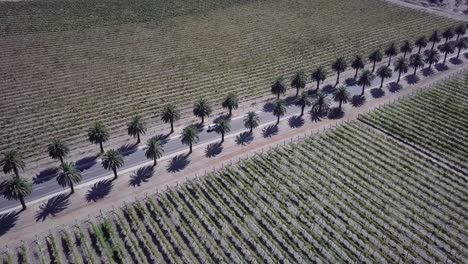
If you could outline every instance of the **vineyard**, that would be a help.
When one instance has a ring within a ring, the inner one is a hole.
[[[179,1],[146,0],[132,1],[72,1],[40,1],[0,2],[0,85],[2,93],[0,100],[0,150],[18,149],[30,161],[46,156],[46,145],[54,138],[63,139],[74,148],[86,146],[86,130],[97,119],[111,127],[113,137],[125,135],[125,125],[133,115],[140,114],[151,125],[160,124],[159,118],[153,118],[163,106],[170,102],[177,104],[182,110],[183,118],[191,116],[190,109],[194,100],[204,97],[219,109],[221,100],[228,92],[237,92],[243,101],[255,100],[268,93],[270,82],[280,75],[288,77],[297,70],[302,69],[308,72],[320,65],[327,65],[338,56],[350,57],[356,53],[366,54],[377,47],[426,34],[437,28],[443,29],[456,23],[451,20],[395,6],[379,0],[300,0],[282,1],[276,0],[254,1],[241,0]]]
[[[397,104],[392,104],[372,112],[367,115],[362,117],[362,119],[399,137],[408,143],[416,145],[438,156],[460,168],[466,173],[468,172],[468,143],[466,140],[468,137],[468,75],[464,78],[452,80],[439,85],[437,89],[422,92],[416,96],[402,101]]]
[[[466,218],[468,189],[466,177],[432,163],[418,153],[408,149],[360,122],[353,122],[300,142],[272,149],[202,178],[114,210],[108,213],[24,244],[1,255],[5,263],[100,263],[399,263],[467,263],[468,257]]]

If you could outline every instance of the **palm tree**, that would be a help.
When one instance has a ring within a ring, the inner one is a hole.
[[[384,80],[386,78],[390,78],[392,75],[392,69],[390,67],[386,66],[382,66],[377,70],[376,75],[379,76],[381,79],[381,83],[379,89],[382,89]]]
[[[117,150],[111,149],[106,152],[103,157],[102,161],[102,165],[104,169],[108,170],[112,170],[114,174],[114,180],[118,178],[117,171],[118,168],[122,167],[124,163],[123,156]]]
[[[423,67],[424,65],[424,61],[421,55],[422,54],[415,54],[411,55],[409,59],[409,66],[413,68],[414,70],[414,71],[413,75],[416,76],[417,69]]]
[[[254,132],[252,131],[259,126],[260,122],[259,116],[255,112],[251,111],[249,112],[248,112],[243,120],[244,124],[244,126],[250,130],[250,133]]]
[[[341,111],[342,105],[342,103],[347,103],[350,99],[350,94],[347,90],[345,86],[341,86],[339,87],[338,87],[333,96],[333,98],[335,102],[339,102],[339,111]]]
[[[424,53],[424,61],[429,64],[429,67],[427,68],[431,69],[432,64],[434,64],[438,62],[440,58],[440,55],[438,51],[436,50],[432,50],[426,50]]]
[[[396,56],[398,54],[398,50],[395,43],[391,43],[389,47],[388,46],[386,50],[385,51],[385,55],[389,58],[388,62],[388,66],[390,66],[391,62],[392,56]]]
[[[428,42],[428,40],[426,36],[422,36],[418,38],[415,42],[415,44],[418,48],[418,53],[420,53],[422,48],[425,48],[427,46]]]
[[[95,144],[99,144],[101,153],[104,153],[103,143],[107,141],[109,139],[110,135],[108,128],[104,124],[100,122],[96,122],[88,131],[88,137],[90,142]]]
[[[376,64],[376,62],[380,62],[383,58],[382,53],[381,54],[380,50],[377,50],[373,52],[369,55],[369,60],[374,63],[373,64],[372,72],[374,72]]]
[[[375,77],[373,73],[371,71],[367,70],[366,70],[362,72],[357,82],[358,85],[362,86],[362,91],[360,96],[363,96],[365,91],[365,87],[368,86],[370,86],[372,81]]]
[[[18,177],[14,176],[16,177],[12,177],[6,182],[6,186],[4,190],[3,195],[7,200],[19,200],[22,206],[22,210],[26,210],[27,209],[25,201],[24,198],[32,193],[32,183],[28,180],[26,178]]]
[[[325,80],[327,75],[325,69],[322,67],[318,67],[317,69],[312,72],[311,77],[312,80],[316,81],[317,84],[315,92],[317,92],[319,89],[320,82]]]
[[[413,48],[413,43],[412,45],[411,41],[407,40],[403,42],[400,48],[400,52],[403,52],[404,54],[403,58],[406,58],[407,53],[411,53]]]
[[[319,93],[318,93],[314,99],[314,102],[312,106],[312,111],[313,111],[318,114],[318,113],[322,114],[320,113],[326,112],[326,110],[328,110],[330,104],[326,94],[325,94],[321,92]]]
[[[196,117],[200,117],[201,119],[201,124],[205,123],[204,122],[204,118],[210,116],[212,112],[212,108],[211,107],[205,99],[199,99],[194,105],[193,109],[193,113]]]
[[[356,79],[358,74],[359,69],[361,69],[365,67],[364,62],[362,56],[358,55],[356,55],[351,64],[351,67],[356,70],[355,71],[354,79]]]
[[[445,65],[447,56],[449,53],[453,53],[455,50],[455,48],[453,42],[448,42],[443,44],[438,47],[440,51],[444,53],[444,56],[443,65]]]
[[[303,116],[305,107],[307,106],[311,106],[311,101],[310,97],[307,92],[302,92],[300,97],[297,98],[295,102],[295,105],[299,107],[301,107],[301,112],[300,116]]]
[[[445,43],[447,43],[449,39],[453,38],[455,36],[455,32],[453,28],[454,27],[450,27],[448,28],[442,33],[442,37],[445,38]]]
[[[293,78],[291,82],[291,87],[295,88],[296,90],[296,98],[299,94],[299,90],[305,88],[306,84],[306,79],[304,71],[298,71]]]
[[[287,111],[285,102],[283,101],[285,100],[277,100],[275,104],[273,110],[273,115],[276,116],[277,116],[277,121],[276,126],[279,124],[280,120],[281,117],[285,115]]]
[[[438,31],[436,29],[429,38],[429,41],[432,42],[432,46],[431,49],[434,49],[436,43],[439,43],[441,41],[441,37]]]
[[[171,134],[174,133],[174,122],[180,119],[180,112],[174,104],[167,104],[162,111],[162,115],[161,118],[164,123],[170,123],[171,127]]]
[[[141,141],[140,136],[145,134],[147,129],[145,124],[142,120],[140,116],[136,116],[132,118],[131,122],[127,125],[127,129],[128,135],[129,135],[135,138],[136,136],[137,140],[136,144],[139,144]]]
[[[281,95],[286,93],[286,86],[283,84],[284,78],[285,77],[279,76],[271,86],[271,93],[277,95],[277,100],[279,100],[280,96]]]
[[[332,64],[332,68],[336,73],[337,71],[337,78],[335,86],[339,84],[339,81],[340,73],[345,71],[347,67],[347,63],[345,59],[342,57],[340,57],[336,59],[336,61]]]
[[[462,49],[466,49],[468,45],[467,46],[467,41],[464,37],[463,39],[460,39],[456,41],[455,46],[455,47],[459,49],[458,50],[457,57],[456,57],[458,60]]]
[[[3,168],[3,172],[6,174],[13,172],[16,177],[19,177],[19,170],[24,170],[26,166],[22,156],[20,153],[14,150],[13,150],[6,152],[3,157],[0,161],[0,166],[4,167]]]
[[[147,141],[145,149],[145,156],[147,159],[151,159],[154,161],[153,166],[153,167],[157,165],[157,159],[161,158],[164,151],[160,141],[159,140],[155,138],[152,138]]]
[[[60,186],[65,187],[70,187],[72,195],[74,192],[74,184],[75,184],[79,183],[82,179],[82,177],[79,170],[78,170],[73,162],[67,162],[62,164],[59,168],[59,172],[56,178],[57,181]]]
[[[231,128],[229,123],[228,121],[224,119],[220,119],[217,123],[216,130],[215,128],[216,133],[221,134],[221,143],[225,142],[224,141],[224,137],[226,133],[229,133]]]
[[[466,32],[466,25],[462,24],[461,24],[455,28],[455,32],[457,35],[457,40],[456,38],[457,42],[462,34],[463,36]]]
[[[396,83],[398,86],[400,79],[402,73],[406,73],[408,71],[409,67],[406,59],[402,57],[401,57],[399,58],[398,58],[394,65],[394,71],[397,71],[398,73],[398,78]]]
[[[181,134],[181,142],[185,145],[189,145],[190,150],[189,153],[190,155],[192,152],[192,145],[197,143],[199,139],[198,132],[198,130],[192,126],[187,126],[189,127],[184,128]]]
[[[223,100],[222,106],[223,108],[227,108],[229,111],[229,117],[233,116],[232,115],[232,110],[238,108],[238,104],[239,100],[236,94],[234,93],[229,93],[224,101]]]
[[[67,145],[65,143],[58,139],[54,139],[48,146],[48,150],[49,156],[53,159],[58,160],[56,159],[60,160],[61,164],[65,163],[64,162],[64,158],[69,154],[69,149]]]

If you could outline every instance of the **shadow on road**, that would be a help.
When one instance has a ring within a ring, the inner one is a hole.
[[[187,154],[181,154],[173,157],[169,163],[167,170],[169,172],[173,173],[178,172],[182,170],[188,166],[190,162],[189,155]]]
[[[138,146],[135,142],[134,144],[125,144],[119,147],[118,150],[119,151],[121,155],[126,156],[130,155],[134,153],[138,150]]]
[[[449,60],[453,65],[457,65],[462,64],[462,60],[455,58],[450,58]]]
[[[169,135],[171,134],[159,134],[155,136],[150,139],[155,139],[159,141],[161,145],[166,145],[169,140]]]
[[[288,119],[288,125],[292,128],[298,128],[304,125],[305,122],[302,116],[293,116]]]
[[[81,171],[88,169],[93,166],[98,162],[96,161],[99,156],[99,154],[96,155],[92,155],[92,156],[85,157],[77,161],[76,164],[77,168]]]
[[[433,69],[432,68],[428,69],[430,68],[424,68],[422,71],[423,76],[427,77],[433,75],[434,73]]]
[[[419,76],[411,74],[405,77],[405,78],[408,84],[415,84],[419,82],[420,80]]]
[[[401,84],[397,84],[396,82],[393,82],[389,84],[389,91],[393,93],[397,92],[401,90],[403,88]]]
[[[94,184],[91,188],[87,193],[85,199],[86,197],[87,202],[95,202],[101,199],[106,197],[111,191],[113,187],[113,180],[108,179],[106,180],[102,180]]]
[[[436,70],[440,72],[446,71],[450,68],[448,66],[441,63],[439,63],[435,65]]]
[[[16,222],[18,219],[19,212],[8,212],[10,213],[2,214],[0,216],[0,237],[7,233],[8,231],[16,225]]]
[[[262,134],[264,138],[268,138],[278,134],[279,130],[277,126],[275,125],[269,125],[262,130]]]
[[[4,180],[0,182],[0,196],[2,196],[5,188],[6,188],[7,182],[7,180]]]
[[[154,174],[154,167],[152,166],[144,166],[146,167],[139,168],[135,173],[131,175],[129,181],[129,185],[135,187],[139,186],[143,183],[148,181]]]
[[[380,98],[384,96],[385,95],[385,91],[383,89],[379,88],[374,88],[370,90],[370,92],[373,98]]]
[[[246,145],[252,142],[254,138],[252,132],[251,134],[248,130],[247,132],[244,132],[238,135],[235,140],[236,144],[241,145]]]
[[[215,157],[221,153],[223,149],[221,142],[216,142],[218,143],[213,143],[208,145],[205,151],[205,156],[209,158]]]
[[[339,119],[343,117],[344,115],[344,111],[339,109],[340,108],[334,107],[336,108],[331,108],[328,114],[328,118],[331,119]]]
[[[47,168],[38,173],[33,179],[33,183],[36,184],[40,184],[48,181],[55,178],[57,176],[58,172],[58,168],[54,167],[49,167],[51,168]]]
[[[365,96],[355,95],[354,95],[351,100],[351,105],[354,107],[359,107],[363,105],[366,101],[366,97]]]
[[[43,221],[45,221],[49,216],[53,217],[57,214],[66,209],[70,204],[69,198],[70,194],[62,194],[55,196],[48,200],[47,202],[40,205],[39,209],[36,214],[35,217],[36,222]]]
[[[331,94],[335,92],[336,90],[337,89],[333,86],[331,85],[327,85],[322,88],[322,92],[326,94]]]
[[[327,112],[323,111],[321,113],[314,110],[312,110],[309,112],[310,116],[312,122],[318,122],[322,120],[327,114]]]
[[[357,83],[356,79],[352,78],[347,78],[345,81],[346,86],[352,86],[356,84]]]
[[[264,104],[263,109],[264,112],[272,112],[274,107],[274,103],[272,102],[268,102]]]

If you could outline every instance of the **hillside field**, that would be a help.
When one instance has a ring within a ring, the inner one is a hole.
[[[150,125],[160,124],[159,118],[153,118],[164,105],[171,102],[183,109],[183,117],[191,116],[190,109],[194,100],[204,97],[219,109],[221,100],[230,91],[238,92],[242,100],[253,100],[269,93],[269,84],[279,75],[289,76],[300,68],[309,72],[318,65],[328,65],[338,56],[350,57],[356,53],[366,54],[377,47],[426,34],[437,28],[443,29],[456,23],[452,20],[392,5],[380,0],[261,0],[178,0],[168,1],[158,0],[114,1],[68,0],[58,1],[39,0],[35,1],[0,2],[0,90],[0,152],[16,148],[30,161],[46,156],[46,145],[54,138],[63,139],[74,148],[87,145],[86,130],[95,121],[99,120],[111,126],[113,137],[126,134],[125,125],[136,114],[142,115]]]

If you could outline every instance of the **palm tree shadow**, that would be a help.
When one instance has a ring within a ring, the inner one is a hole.
[[[304,125],[305,122],[302,116],[293,116],[288,119],[288,123],[291,128],[298,128]]]
[[[216,142],[218,143],[213,143],[208,145],[206,150],[205,152],[205,156],[209,158],[215,157],[221,153],[223,149],[221,142]]]
[[[55,178],[57,176],[58,172],[58,171],[57,167],[52,167],[43,170],[36,175],[33,179],[33,183],[37,185],[48,181]]]
[[[77,161],[76,164],[77,168],[81,171],[88,169],[95,165],[98,162],[96,161],[99,156],[99,154],[96,155],[92,155],[92,156],[85,157]]]
[[[352,78],[347,78],[345,81],[346,86],[352,86],[356,84],[357,83],[356,79]]]
[[[290,105],[294,103],[295,102],[297,97],[295,96],[290,96],[286,98],[285,99],[286,105]]]
[[[113,187],[113,180],[109,179],[105,180],[102,180],[94,184],[91,188],[87,193],[85,198],[87,202],[95,202],[109,195]]]
[[[56,196],[55,196],[50,199],[45,203],[42,204],[36,214],[35,217],[36,222],[42,221],[42,222],[46,220],[49,216],[52,217],[66,209],[70,204],[69,198],[70,194],[61,194]]]
[[[3,180],[5,181],[0,182],[0,196],[2,196],[5,188],[6,188],[7,184],[7,180]]]
[[[154,167],[152,166],[146,166],[138,169],[134,174],[130,176],[129,183],[129,185],[135,187],[139,186],[144,182],[148,182],[149,178],[151,178],[154,174]]]
[[[202,132],[204,129],[204,124],[200,123],[198,123],[194,125],[191,126],[198,130],[198,132]]]
[[[458,65],[462,64],[462,60],[458,59],[460,58],[453,57],[455,58],[450,58],[449,61],[454,65]]]
[[[322,88],[322,92],[326,94],[331,94],[335,92],[336,91],[336,87],[331,85],[327,85]]]
[[[411,74],[405,77],[405,78],[408,84],[414,84],[418,83],[420,79],[417,75]]]
[[[4,235],[5,234],[16,225],[16,222],[18,219],[19,212],[8,212],[10,213],[1,214],[0,217],[0,237]]]
[[[427,77],[433,75],[434,73],[433,69],[431,68],[424,68],[422,71],[423,76]]]
[[[213,121],[215,123],[219,122],[220,120],[224,120],[229,121],[231,119],[228,114],[224,114],[222,115],[221,115],[215,118]]]
[[[358,107],[362,106],[366,102],[366,98],[365,96],[355,95],[354,95],[351,100],[351,105],[354,107]]]
[[[249,130],[238,135],[235,140],[236,144],[241,145],[246,145],[253,141],[254,137],[253,138],[253,133],[250,133]]]
[[[190,162],[189,155],[190,154],[181,154],[173,157],[170,162],[167,169],[168,172],[175,173],[180,171],[187,167]]]
[[[272,112],[274,107],[274,103],[272,102],[268,102],[264,104],[263,109],[264,112]]]
[[[155,136],[150,139],[154,139],[159,141],[161,145],[166,145],[169,140],[169,135],[171,134],[159,134]]]
[[[138,150],[138,146],[135,142],[134,144],[125,144],[119,147],[118,150],[122,156],[126,156],[130,155],[134,153]]]
[[[450,68],[448,66],[441,63],[439,63],[435,65],[436,70],[440,72],[446,71]]]
[[[279,130],[277,126],[275,125],[269,125],[263,129],[262,134],[264,138],[268,138],[278,134]]]
[[[337,107],[331,109],[330,110],[328,114],[328,118],[331,119],[339,119],[343,117],[344,115],[344,111],[343,111]]]
[[[374,89],[370,89],[372,90],[370,91],[373,98],[380,98],[384,96],[385,95],[385,91],[383,89],[379,88],[372,88]]]

